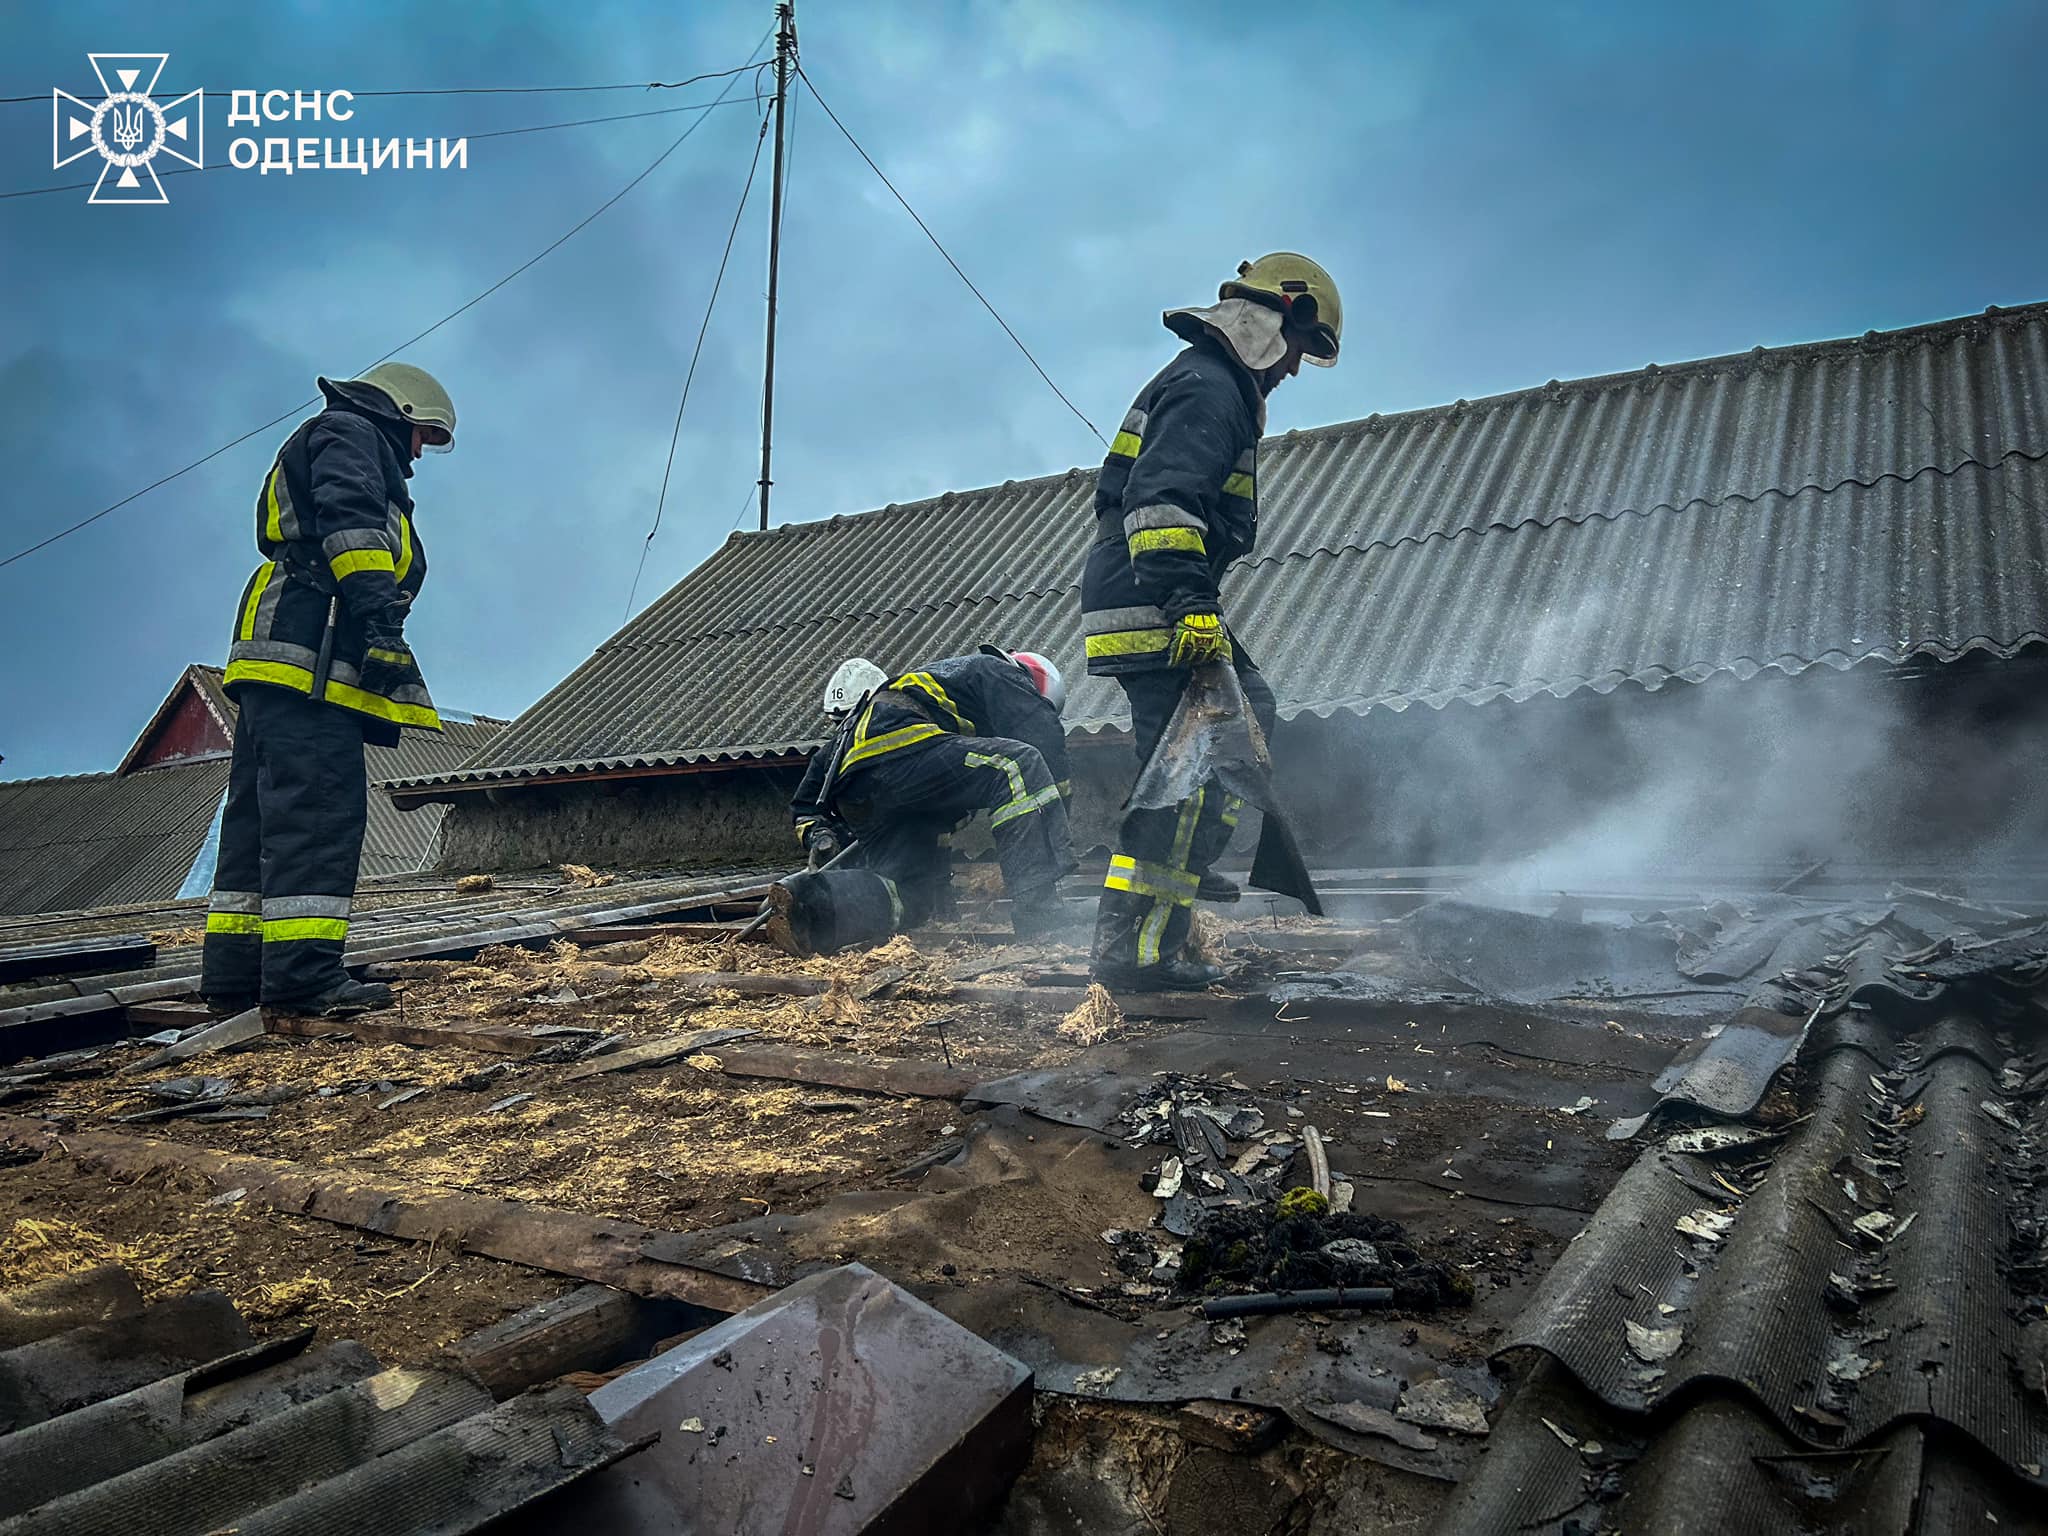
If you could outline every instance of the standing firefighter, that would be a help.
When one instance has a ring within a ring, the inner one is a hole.
[[[1333,366],[1339,351],[1343,315],[1337,289],[1324,269],[1298,254],[1276,253],[1242,265],[1213,306],[1168,311],[1163,323],[1189,345],[1140,391],[1105,459],[1095,499],[1097,534],[1086,563],[1081,594],[1089,672],[1114,677],[1128,696],[1141,766],[1163,736],[1192,667],[1221,661],[1233,664],[1261,728],[1271,733],[1274,695],[1221,614],[1219,581],[1231,561],[1250,555],[1257,537],[1256,458],[1268,394],[1307,360]],[[1183,951],[1196,898],[1213,893],[1234,900],[1235,888],[1204,879],[1236,826],[1242,803],[1212,782],[1179,806],[1127,812],[1098,912],[1094,974],[1112,987],[1155,989],[1207,986],[1223,973]]]
[[[407,614],[427,575],[407,483],[422,452],[452,450],[456,417],[446,390],[422,368],[387,361],[353,380],[317,380],[327,406],[287,438],[255,499],[256,538],[263,559],[239,599],[225,685],[240,707],[204,949],[202,993],[219,1007],[263,1005],[323,1015],[359,1011],[389,1003],[388,987],[351,981],[341,966],[367,815],[364,743],[396,746],[403,726],[439,731],[440,722],[403,634]]]
[[[1055,884],[1072,866],[1064,800],[1070,790],[1061,711],[1066,689],[1056,666],[1040,655],[984,646],[974,655],[945,659],[890,679],[870,662],[844,663],[827,686],[826,707],[839,721],[832,740],[813,757],[791,807],[799,838],[817,866],[853,839],[860,843],[854,862],[886,881],[897,927],[912,927],[927,919],[948,878],[948,836],[959,822],[986,809],[1019,935],[1045,933],[1062,921]]]

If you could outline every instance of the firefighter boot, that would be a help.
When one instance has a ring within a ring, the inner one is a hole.
[[[1223,979],[1225,970],[1183,953],[1187,919],[1175,913],[1162,927],[1158,940],[1160,958],[1140,964],[1140,947],[1148,917],[1152,916],[1153,902],[1113,889],[1105,891],[1099,907],[1090,976],[1113,991],[1191,991],[1204,989]]]

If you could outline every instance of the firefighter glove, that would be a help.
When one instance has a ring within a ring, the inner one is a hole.
[[[394,643],[373,644],[366,650],[361,674],[364,691],[384,697],[391,697],[398,688],[418,683],[419,675],[415,659],[402,640]]]
[[[1214,612],[1195,612],[1181,615],[1174,627],[1167,657],[1168,665],[1175,667],[1193,667],[1229,659],[1231,652],[1230,640],[1219,615]]]
[[[814,869],[828,862],[842,850],[845,844],[839,832],[829,821],[819,818],[807,818],[798,824],[797,833],[800,843],[809,855],[809,866]]]

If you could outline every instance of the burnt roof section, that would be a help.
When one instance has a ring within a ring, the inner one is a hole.
[[[1284,435],[1261,447],[1261,549],[1225,579],[1226,608],[1278,690],[1283,716],[1484,701],[1732,674],[2016,650],[2048,635],[2048,305],[2036,304],[1901,330],[1584,379]],[[1084,673],[1076,584],[1092,532],[1093,469],[760,532],[740,533],[605,644],[446,783],[718,763],[804,750],[819,739],[815,684],[849,654],[906,666],[994,639],[1048,651],[1074,680],[1069,725],[1090,732],[1126,723],[1121,693]]]
[[[238,713],[220,686],[220,668],[188,666],[115,772],[0,782],[0,914],[52,912],[166,900],[177,895],[206,841],[228,782],[230,762],[224,756],[129,771],[128,765],[188,690],[196,691],[231,736]],[[468,759],[505,728],[504,721],[475,717],[446,720],[442,734],[406,731],[398,748],[365,747],[365,772],[370,782],[447,772]],[[401,812],[382,794],[371,794],[361,869],[362,878],[417,872],[432,861],[444,810],[436,806]]]
[[[2036,988],[2048,963],[2048,940],[2038,928],[1992,944],[1949,943],[1904,956],[1880,946],[1873,966],[1846,959],[1835,1013],[1802,1053],[1797,1115],[1772,1127],[1715,1127],[1660,1136],[1615,1186],[1509,1332],[1501,1357],[1524,1370],[1476,1471],[1442,1513],[1437,1529],[1942,1532],[2038,1520],[2048,1439],[2048,1315],[2044,1315],[2044,1106]]]

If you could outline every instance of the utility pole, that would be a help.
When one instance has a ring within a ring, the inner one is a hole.
[[[760,529],[769,528],[775,356],[780,240],[784,194],[785,124],[787,89],[796,51],[794,0],[781,0],[777,7],[778,20],[776,62],[775,133],[768,282],[759,514]]]

